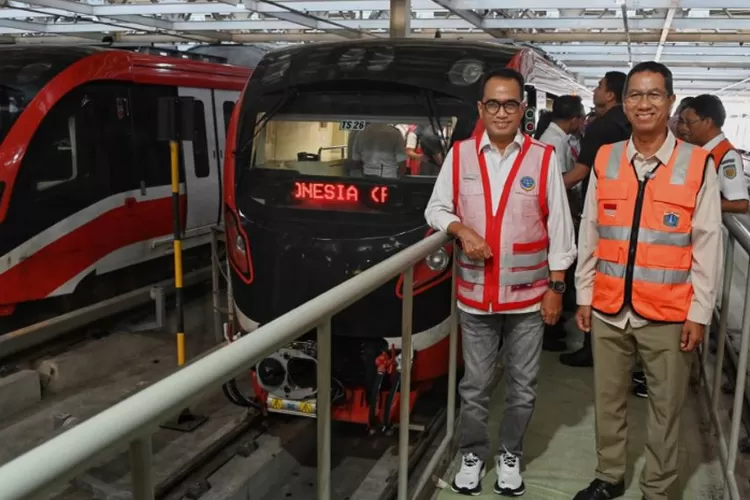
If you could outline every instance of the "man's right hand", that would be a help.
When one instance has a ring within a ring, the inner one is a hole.
[[[579,329],[586,333],[590,333],[591,329],[591,324],[592,310],[591,306],[579,306],[576,313],[576,322]]]
[[[493,256],[490,248],[486,241],[479,236],[476,232],[469,228],[464,226],[460,232],[457,235],[462,245],[463,251],[470,260],[485,260]]]

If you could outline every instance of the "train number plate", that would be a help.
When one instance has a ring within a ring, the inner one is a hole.
[[[340,122],[339,127],[340,130],[359,131],[365,128],[367,122],[362,120],[346,120]]]

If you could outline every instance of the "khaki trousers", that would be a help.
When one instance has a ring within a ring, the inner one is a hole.
[[[692,354],[680,351],[681,324],[652,324],[633,330],[629,325],[623,330],[608,324],[594,316],[592,320],[592,340],[594,367],[596,435],[598,465],[596,473],[599,479],[615,483],[623,480],[626,472],[627,448],[627,404],[630,392],[631,372],[637,356],[641,358],[648,385],[648,400],[647,440],[645,452],[645,462],[640,481],[641,489],[647,500],[679,500],[681,496],[678,474],[678,456],[680,429],[680,418],[689,380]]]

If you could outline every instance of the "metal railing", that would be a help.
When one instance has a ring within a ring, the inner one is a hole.
[[[750,229],[734,215],[725,214],[722,219],[728,232],[725,248],[724,267],[720,306],[714,319],[718,318],[718,327],[713,377],[710,382],[707,375],[709,350],[710,329],[707,330],[701,353],[701,374],[706,398],[709,403],[709,413],[718,437],[719,455],[724,475],[724,499],[741,500],[736,473],[736,464],[739,448],[740,432],[746,387],[746,380],[748,360],[748,351],[750,347],[750,272],[747,273],[744,290],[744,303],[742,315],[741,339],[736,366],[736,375],[729,439],[727,440],[718,411],[718,406],[723,376],[726,341],[728,330],[729,308],[733,274],[735,266],[734,256],[735,242],[739,243],[750,258]]]
[[[152,472],[152,435],[159,425],[231,379],[243,373],[263,358],[296,339],[313,328],[317,329],[317,370],[318,500],[330,500],[331,432],[331,318],[403,272],[402,353],[412,352],[413,266],[452,240],[444,233],[436,233],[354,277],[225,347],[197,361],[0,467],[0,500],[30,500],[42,498],[78,475],[129,446],[133,500],[154,500],[154,478]],[[456,400],[457,319],[455,285],[451,300],[451,310],[446,435],[419,481],[411,498],[416,497],[427,483],[438,461],[452,442]],[[398,500],[407,500],[408,471],[409,405],[403,403],[400,407]],[[410,391],[411,355],[402,355],[401,392],[406,395]]]

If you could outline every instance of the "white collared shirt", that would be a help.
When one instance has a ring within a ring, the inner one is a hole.
[[[729,201],[744,200],[750,199],[748,193],[744,170],[743,160],[740,154],[735,150],[729,150],[722,160],[717,172],[720,190],[724,198]],[[704,150],[710,151],[725,139],[725,135],[722,132],[703,146]]]
[[[560,169],[563,174],[571,170],[575,164],[572,153],[569,134],[565,133],[556,123],[552,122],[541,136],[539,140],[541,142],[555,147]]]
[[[575,234],[565,189],[556,154],[553,152],[550,159],[547,182],[547,201],[549,212],[547,227],[549,238],[548,263],[551,271],[563,271],[568,269],[576,258]],[[425,219],[432,228],[439,231],[446,231],[451,222],[460,222],[459,217],[455,215],[455,208],[453,202],[453,153],[449,151],[436,180],[433,192],[425,211]],[[493,212],[497,211],[504,186],[509,174],[523,143],[523,134],[518,132],[513,142],[502,153],[492,144],[484,131],[480,144],[480,151],[484,150],[487,166]],[[488,312],[469,307],[459,302],[458,306],[461,310],[473,314],[491,314],[492,310]],[[528,307],[511,311],[502,311],[506,313],[526,313],[540,310],[540,303]]]

